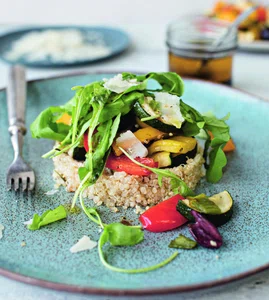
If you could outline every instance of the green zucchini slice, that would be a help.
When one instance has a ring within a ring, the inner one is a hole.
[[[161,118],[158,118],[149,120],[143,122],[163,132],[168,133],[175,133],[180,134],[180,132],[183,136],[182,130],[179,129],[172,125],[166,124],[161,121]],[[140,103],[138,101],[134,103],[133,109],[135,114],[140,120],[145,118],[149,118],[153,116],[146,112]]]
[[[215,225],[220,226],[224,224],[230,220],[232,216],[233,212],[233,200],[231,196],[227,191],[223,191],[223,192],[214,195],[208,198],[211,201],[219,208],[220,214],[216,214],[202,213],[200,208],[199,211],[204,217]],[[177,209],[180,214],[181,214],[190,221],[193,222],[195,221],[194,218],[191,213],[191,210],[195,210],[198,211],[198,210],[194,208],[193,203],[191,205],[191,200],[187,199],[183,199],[185,200],[180,200],[177,205]],[[201,203],[202,205],[205,203]]]

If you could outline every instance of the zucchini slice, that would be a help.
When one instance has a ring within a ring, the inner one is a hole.
[[[195,157],[197,153],[197,145],[194,149],[184,154],[172,154],[171,157],[172,164],[171,162],[171,167],[175,167],[180,165],[182,164],[186,164],[187,160]]]
[[[223,225],[231,219],[233,212],[233,200],[231,196],[227,191],[223,191],[223,192],[214,195],[208,198],[210,200],[217,205],[219,209],[222,212],[219,214],[210,214],[202,213],[202,214],[206,219],[214,224],[214,225],[219,226]],[[194,209],[190,207],[190,200],[188,199],[183,199],[185,200],[180,200],[177,205],[177,209],[180,214],[181,214],[190,221],[193,222],[195,221],[193,215],[192,217],[191,210]]]
[[[213,202],[220,208],[221,212],[221,213],[225,213],[229,211],[232,208],[233,204],[233,200],[231,196],[228,191],[224,191],[218,194],[212,195],[214,196],[209,197],[209,200]]]
[[[161,118],[155,118],[157,119],[146,120],[148,121],[143,121],[143,123],[147,124],[163,132],[168,133],[181,133],[183,134],[182,130],[179,129],[174,126],[167,124],[163,123],[161,120]],[[135,114],[139,119],[140,120],[144,118],[148,118],[153,116],[153,114],[151,115],[145,111],[141,104],[138,101],[134,103],[133,109]]]

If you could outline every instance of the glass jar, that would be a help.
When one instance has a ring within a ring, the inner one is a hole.
[[[232,79],[232,69],[233,55],[237,47],[237,30],[233,29],[225,39],[219,46],[214,46],[212,43],[222,34],[229,24],[226,22],[201,16],[187,16],[170,24],[167,31],[167,37],[166,41],[169,51],[169,70],[175,72],[184,77],[194,77],[212,81],[231,85]]]

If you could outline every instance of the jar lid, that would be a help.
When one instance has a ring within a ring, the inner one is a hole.
[[[192,15],[183,17],[173,22],[168,26],[166,38],[166,43],[171,50],[193,51],[203,54],[207,53],[212,54],[229,50],[234,50],[237,46],[237,28],[233,29],[228,36],[226,36],[224,41],[217,47],[213,45],[213,41],[214,41],[220,37],[230,24],[229,22],[224,21],[211,18],[201,15]]]

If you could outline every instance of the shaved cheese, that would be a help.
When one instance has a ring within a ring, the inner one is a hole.
[[[123,80],[122,74],[119,74],[110,79],[104,79],[105,82],[104,85],[105,88],[116,93],[121,93],[133,86],[139,85],[140,83],[141,82],[137,82],[137,79]]]
[[[31,225],[33,221],[33,219],[31,219],[22,223],[25,225]]]
[[[0,240],[3,236],[3,231],[5,228],[1,223],[0,225]]]
[[[146,157],[148,154],[148,150],[130,130],[128,130],[120,135],[116,140],[116,145],[119,147],[123,148],[132,158],[141,157]]]
[[[155,97],[155,101],[156,101],[160,104],[159,109],[159,110],[161,114],[161,121],[164,123],[173,125],[178,128],[181,128],[182,123],[184,122],[184,119],[181,113],[179,105],[179,97],[175,95],[172,95],[166,92],[154,92]]]
[[[55,190],[51,190],[43,194],[48,195],[50,195],[48,196],[53,195],[59,191],[60,190],[54,189]]]
[[[90,250],[97,246],[97,242],[93,241],[87,236],[84,235],[77,243],[70,248],[70,252],[73,253],[82,252],[80,251]]]

